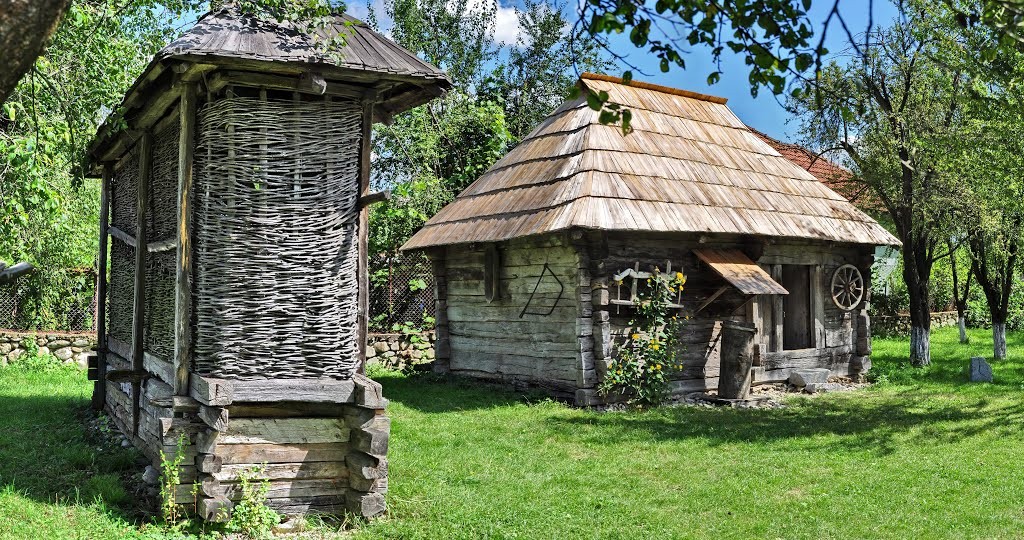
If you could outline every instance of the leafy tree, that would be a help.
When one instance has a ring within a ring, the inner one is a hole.
[[[521,140],[564,100],[577,82],[577,70],[601,72],[613,66],[603,53],[597,42],[587,36],[566,32],[567,22],[564,14],[566,7],[564,3],[549,4],[538,0],[527,0],[522,10],[517,13],[522,32],[513,47],[507,48],[507,56],[488,76],[480,93],[482,98],[502,104],[509,131],[515,141]]]
[[[0,258],[12,262],[27,260],[38,268],[29,285],[33,304],[23,324],[55,326],[66,326],[67,296],[86,287],[72,286],[72,282],[90,280],[89,275],[68,270],[93,267],[97,243],[99,185],[94,181],[84,180],[82,166],[86,146],[105,112],[113,109],[153,52],[169,38],[175,15],[149,4],[126,8],[121,2],[75,2],[67,12],[45,54],[39,58],[3,106],[0,124]]]
[[[961,111],[965,96],[965,73],[936,60],[945,36],[956,32],[931,10],[907,8],[904,20],[874,32],[869,40],[855,48],[854,57],[844,65],[833,62],[824,67],[816,82],[790,103],[803,119],[802,131],[807,140],[821,148],[844,150],[860,179],[870,187],[884,205],[902,242],[902,274],[908,289],[912,330],[910,360],[915,366],[930,364],[929,342],[931,281],[932,264],[947,255],[943,228],[954,220],[955,201],[963,186],[941,172],[943,155],[939,143],[962,119]]]
[[[383,15],[394,23],[389,32],[396,42],[447,72],[455,85],[447,95],[394,118],[392,124],[374,127],[374,181],[376,188],[392,190],[391,200],[373,207],[371,214],[371,252],[394,252],[433,215],[484,172],[567,96],[577,79],[567,73],[574,54],[587,66],[603,65],[595,46],[568,32],[569,25],[561,8],[531,2],[519,15],[523,33],[515,47],[493,41],[497,7],[496,3],[440,0],[390,0],[385,3]],[[379,27],[378,14],[371,11],[369,21]]]

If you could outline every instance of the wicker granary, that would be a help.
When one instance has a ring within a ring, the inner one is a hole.
[[[725,105],[725,100],[676,89],[588,74],[580,79],[581,97],[565,102],[515,148],[435,216],[402,248],[426,251],[433,260],[438,292],[438,369],[515,383],[535,384],[584,405],[598,399],[594,390],[628,327],[632,302],[631,281],[656,267],[683,271],[689,277],[679,310],[692,317],[683,330],[685,370],[673,384],[676,392],[711,390],[719,384],[722,326],[753,325],[756,332],[751,343],[752,382],[785,380],[794,368],[827,368],[834,375],[858,374],[867,368],[870,346],[865,298],[874,246],[900,244],[883,227],[754,135]],[[587,93],[608,92],[609,100],[633,111],[632,132],[624,137],[619,126],[601,124],[585,98]]]
[[[193,501],[189,492],[194,482],[201,486],[198,509],[208,520],[225,518],[240,494],[239,475],[253,465],[266,463],[270,505],[285,513],[352,511],[369,517],[384,511],[388,425],[379,385],[361,374],[365,354],[367,205],[380,198],[369,192],[370,135],[372,123],[428,101],[451,86],[444,74],[348,16],[338,16],[322,37],[344,32],[347,42],[338,54],[325,54],[293,26],[255,19],[230,6],[203,16],[194,27],[158,53],[124,98],[120,116],[106,121],[90,147],[92,170],[103,177],[99,283],[101,316],[98,321],[98,356],[89,373],[96,382],[93,404],[106,409],[117,424],[156,465],[161,453],[187,452],[181,472],[180,501]]]

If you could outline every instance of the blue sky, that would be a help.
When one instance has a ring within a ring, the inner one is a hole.
[[[733,54],[727,49],[722,58],[723,74],[719,83],[709,86],[706,82],[707,75],[716,69],[708,49],[701,48],[684,57],[688,68],[682,70],[675,67],[668,73],[661,73],[657,58],[633,47],[626,35],[614,37],[612,45],[613,49],[620,54],[631,51],[629,61],[642,69],[646,74],[633,73],[635,79],[728,98],[728,106],[747,124],[779,139],[795,141],[797,126],[795,122],[787,123],[789,116],[768,90],[762,89],[757,98],[751,97],[748,79],[749,70],[742,57]],[[840,11],[852,32],[862,32],[868,27],[868,0],[841,0]],[[875,0],[873,8],[873,23],[887,25],[897,16],[896,8],[885,0]],[[814,0],[810,13],[816,35],[821,32],[823,22],[833,4],[833,0]],[[839,24],[833,21],[827,34],[826,47],[830,52],[837,52],[846,48],[846,37]]]

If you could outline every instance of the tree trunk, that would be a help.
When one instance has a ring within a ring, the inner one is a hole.
[[[1006,334],[1006,322],[993,322],[992,330],[994,343],[993,356],[994,360],[1002,360],[1006,358],[1007,351]]]
[[[919,264],[918,255],[905,243],[903,255],[904,267],[903,271],[905,282],[908,288],[911,328],[910,361],[913,366],[922,367],[930,364],[930,295],[929,284],[931,268],[929,264]]]
[[[959,341],[962,344],[969,344],[969,337],[967,336],[966,329],[965,315],[962,310],[958,314]]]
[[[0,60],[0,103],[4,102],[24,75],[29,71],[41,53],[50,36],[54,31],[69,5],[69,0],[7,0],[0,9],[0,49],[2,56]]]

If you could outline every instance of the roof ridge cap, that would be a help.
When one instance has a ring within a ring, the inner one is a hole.
[[[594,80],[613,83],[631,87],[659,92],[723,105],[727,103],[727,98],[695,92],[683,89],[634,80],[626,81],[622,78],[609,75],[587,72],[580,75],[580,80]]]

